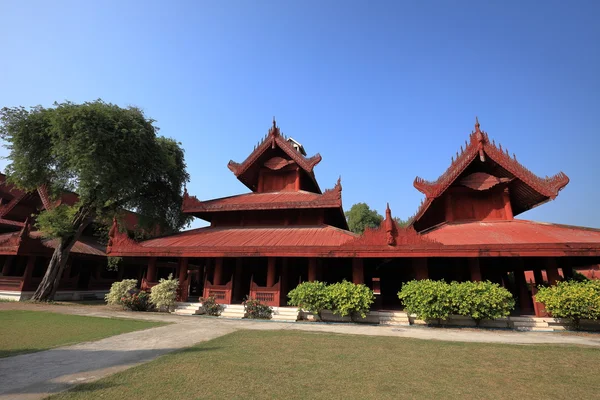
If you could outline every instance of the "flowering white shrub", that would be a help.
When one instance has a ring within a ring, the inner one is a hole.
[[[151,288],[150,302],[159,310],[169,311],[174,308],[176,301],[179,282],[170,274],[167,279],[160,279],[158,284]]]
[[[108,305],[122,305],[121,299],[125,297],[128,293],[130,291],[135,289],[137,285],[137,279],[127,279],[122,281],[113,283],[109,292],[105,296],[105,300]]]

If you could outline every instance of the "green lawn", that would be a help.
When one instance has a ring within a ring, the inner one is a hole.
[[[356,336],[286,331],[239,331],[182,351],[164,356],[154,361],[92,383],[82,384],[71,391],[53,396],[52,400],[101,398],[112,399],[225,399],[273,398],[280,399],[382,399],[411,398],[512,399],[517,398],[540,399],[554,398],[583,399],[598,398],[600,384],[593,373],[600,362],[600,349],[562,346],[472,344],[385,337]]]
[[[100,339],[119,334],[162,325],[162,323],[147,321],[90,317],[45,312],[13,310],[0,311],[0,357],[6,357],[24,353],[40,351],[59,346]]]

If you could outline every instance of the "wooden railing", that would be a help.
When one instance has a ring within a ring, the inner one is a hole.
[[[147,281],[146,278],[143,278],[141,284],[141,290],[146,291],[150,291],[152,287],[156,286],[159,282],[155,282]]]
[[[263,303],[270,306],[275,307],[280,307],[280,287],[281,279],[274,285],[270,287],[262,287],[253,282],[253,278],[251,278],[250,287],[250,293],[249,297],[252,299],[258,300]]]
[[[210,281],[206,280],[205,281],[203,292],[203,297],[206,298],[210,297],[214,297],[215,301],[220,304],[231,304],[232,292],[232,288],[233,278],[227,284],[223,285],[213,285]]]
[[[2,276],[4,277],[0,277],[0,290],[17,291],[21,291],[21,286],[23,282],[23,277],[21,276]]]

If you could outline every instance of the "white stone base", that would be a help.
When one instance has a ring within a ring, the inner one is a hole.
[[[55,298],[56,301],[70,301],[93,300],[103,300],[108,291],[109,290],[93,290],[89,291],[85,290],[73,290],[69,291],[57,291]],[[0,299],[19,301],[24,301],[30,299],[34,293],[33,291],[26,291],[22,292],[18,291],[0,291]]]

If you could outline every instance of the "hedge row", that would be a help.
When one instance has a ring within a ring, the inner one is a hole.
[[[497,284],[488,281],[482,282],[453,282],[449,284],[443,281],[425,280],[413,280],[403,285],[401,290],[398,294],[404,305],[405,311],[411,314],[416,314],[419,318],[427,321],[436,320],[440,322],[447,319],[451,314],[465,316],[473,318],[478,326],[483,319],[493,319],[508,316],[515,304],[512,294],[507,290]]]
[[[312,313],[322,320],[322,311],[326,310],[330,310],[335,314],[343,317],[349,315],[353,321],[358,316],[365,318],[368,311],[375,298],[372,290],[363,284],[355,284],[344,280],[343,282],[327,285],[326,283],[317,281],[302,283],[288,293],[288,304],[295,306]]]

